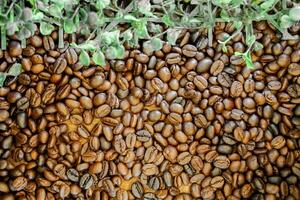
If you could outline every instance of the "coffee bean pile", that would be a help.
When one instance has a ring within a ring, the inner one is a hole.
[[[245,39],[242,33],[236,35],[227,45],[228,52],[224,53],[221,46],[217,41],[229,37],[235,30],[232,24],[218,23],[215,29],[213,46],[209,47],[206,32],[182,32],[176,46],[164,44],[162,49],[148,56],[149,49],[138,48],[132,49],[126,45],[126,57],[122,60],[110,60],[105,67],[96,66],[93,62],[88,68],[79,63],[79,50],[70,47],[68,43],[85,40],[75,35],[65,35],[65,48],[57,49],[57,30],[49,36],[42,36],[38,33],[28,40],[27,48],[22,49],[19,41],[10,38],[8,51],[0,51],[0,71],[6,71],[14,63],[22,63],[24,72],[16,78],[8,77],[0,91],[0,200],[19,199],[23,200],[86,199],[115,199],[119,200],[136,199],[154,200],[159,199],[171,200],[212,199],[230,200],[245,199],[268,200],[282,199],[295,200],[300,199],[300,25],[295,25],[291,32],[297,39],[284,41],[265,21],[256,24],[255,35],[265,48],[253,53],[254,70],[247,68],[244,60],[233,53],[246,51]]]

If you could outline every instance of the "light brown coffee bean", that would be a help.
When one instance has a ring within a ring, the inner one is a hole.
[[[194,78],[193,82],[197,88],[201,91],[203,91],[208,87],[208,83],[206,79],[202,76],[199,75]]]
[[[234,98],[238,97],[242,94],[243,90],[243,85],[238,81],[234,81],[231,86],[230,91],[230,93],[231,97],[235,97]]]
[[[276,149],[280,149],[285,146],[286,142],[285,138],[282,136],[278,136],[274,138],[271,143],[272,147]]]
[[[25,189],[26,185],[27,187],[28,182],[26,178],[21,176],[19,177],[18,177],[12,181],[11,186],[12,188],[11,189],[15,191],[20,191],[24,189]]]
[[[213,163],[215,167],[217,167],[221,169],[227,169],[230,165],[230,160],[225,156],[219,156],[215,158]]]

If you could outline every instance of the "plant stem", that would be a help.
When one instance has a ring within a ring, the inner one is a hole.
[[[64,48],[64,31],[62,26],[59,26],[59,30],[58,39],[59,40],[58,43],[58,48]]]
[[[213,27],[211,23],[208,29],[208,41],[209,39],[208,43],[211,48],[213,41]],[[208,3],[208,9],[210,20],[210,22],[214,24],[213,19],[212,13],[211,0],[209,0]]]
[[[1,27],[1,48],[2,50],[6,50],[7,47],[7,43],[6,38],[7,40],[6,35],[6,29],[4,25],[2,26]]]
[[[26,48],[26,38],[23,38],[21,41],[21,46],[22,48]]]

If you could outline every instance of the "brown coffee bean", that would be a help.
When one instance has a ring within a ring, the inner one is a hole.
[[[220,84],[221,85],[225,87],[230,87],[232,85],[232,81],[230,77],[227,73],[223,72],[222,71],[219,75],[218,73],[217,79]]]
[[[22,49],[20,43],[16,41],[11,41],[8,46],[9,54],[12,57],[17,57],[21,55],[22,53]]]
[[[19,177],[16,178],[16,180],[15,178],[11,184],[11,189],[15,191],[20,191],[24,189],[25,189],[26,185],[27,187],[28,182],[26,178],[21,176]]]
[[[282,136],[278,136],[274,138],[271,143],[272,147],[276,149],[280,149],[285,146],[286,142],[285,138]]]
[[[68,64],[72,65],[76,63],[78,61],[78,57],[76,51],[72,48],[68,48],[65,53],[65,58]]]
[[[54,63],[50,69],[51,69],[53,73],[55,73],[59,74],[63,73],[67,66],[67,62],[65,58],[61,57],[57,59],[55,63]]]
[[[150,140],[152,138],[150,133],[146,130],[139,130],[141,131],[137,131],[136,134],[138,140],[142,142],[146,142]]]
[[[215,158],[213,163],[215,167],[217,167],[221,169],[227,169],[230,165],[230,160],[225,156],[219,156]]]
[[[176,53],[171,53],[167,54],[166,58],[166,62],[169,64],[176,64],[180,62],[181,58],[180,54]]]
[[[224,68],[224,63],[222,61],[218,60],[216,61],[211,65],[210,72],[213,76],[216,76],[221,73]]]
[[[81,188],[85,189],[86,190],[90,188],[93,184],[94,181],[92,176],[89,174],[85,174],[80,178],[80,182],[79,183]]]
[[[136,182],[134,183],[133,183],[131,187],[132,193],[134,196],[134,197],[138,198],[142,198],[142,197],[144,193],[144,189],[141,183],[140,182]]]
[[[187,44],[188,45],[186,45],[182,47],[182,51],[183,55],[185,55],[187,57],[195,57],[197,50],[197,48],[195,46]]]
[[[223,177],[221,176],[216,176],[212,178],[210,182],[210,185],[214,188],[222,188],[225,182]]]
[[[201,91],[203,91],[208,87],[208,83],[206,79],[202,76],[198,75],[200,76],[196,76],[193,81],[193,82],[197,88]]]
[[[240,96],[242,94],[243,90],[243,85],[238,81],[234,81],[231,86],[230,91],[230,95],[235,98]]]
[[[196,71],[199,73],[202,73],[208,71],[213,63],[213,61],[209,58],[205,58],[198,63]]]

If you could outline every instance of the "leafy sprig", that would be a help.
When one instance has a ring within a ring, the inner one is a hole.
[[[182,29],[196,29],[201,28],[207,30],[209,45],[212,46],[214,26],[218,22],[224,22],[233,23],[237,31],[223,41],[219,41],[223,51],[227,51],[226,44],[240,32],[244,32],[247,50],[241,55],[245,60],[248,67],[252,67],[251,52],[261,46],[256,40],[252,30],[253,22],[265,20],[279,30],[283,35],[283,39],[291,39],[295,38],[287,31],[291,26],[300,21],[300,6],[292,1],[288,0],[252,0],[248,1],[240,0],[152,0],[119,1],[115,0],[25,0],[3,0],[0,11],[1,48],[6,50],[7,35],[14,35],[22,41],[23,47],[26,43],[26,39],[34,34],[38,26],[41,34],[50,35],[53,31],[58,29],[58,47],[63,49],[64,45],[63,37],[64,33],[85,35],[88,39],[82,44],[71,44],[71,46],[81,49],[80,62],[85,65],[89,65],[91,58],[96,65],[106,65],[105,59],[122,59],[125,53],[124,44],[125,42],[134,47],[139,45],[143,42],[142,46],[149,53],[161,49],[164,37],[169,44],[175,45]]]

